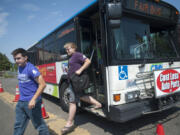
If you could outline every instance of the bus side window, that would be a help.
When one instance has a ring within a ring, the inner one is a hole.
[[[92,60],[95,64],[97,69],[98,68],[100,67],[100,64],[102,64],[102,59],[101,46],[100,41],[95,41],[94,39],[92,46],[94,53],[93,58],[92,56]]]
[[[81,35],[82,33],[81,37],[82,36],[81,40],[82,38],[81,43],[81,50],[83,54],[85,54],[89,59],[92,51],[91,47],[92,49],[91,45],[90,32],[89,32],[86,30],[82,30],[82,31]]]

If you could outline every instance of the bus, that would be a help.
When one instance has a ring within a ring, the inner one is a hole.
[[[178,23],[179,11],[170,4],[160,0],[93,0],[90,4],[81,10],[29,48],[28,47],[29,56],[29,60],[38,67],[47,84],[44,93],[59,99],[59,103],[63,110],[68,111],[69,95],[69,87],[66,79],[62,79],[63,75],[67,74],[68,62],[67,55],[63,47],[66,42],[75,42],[78,47],[78,51],[84,54],[91,59],[91,64],[87,71],[90,78],[90,87],[84,90],[85,93],[92,96],[103,104],[103,108],[96,110],[90,109],[90,105],[81,101],[78,103],[78,107],[85,110],[113,121],[120,122],[125,122],[147,114],[160,112],[173,107],[180,101],[180,45],[178,37]]]
[[[178,37],[180,37],[180,14],[179,17],[177,29]],[[180,38],[178,38],[178,44],[180,44]]]

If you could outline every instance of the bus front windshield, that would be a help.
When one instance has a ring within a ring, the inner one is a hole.
[[[142,20],[138,20],[124,17],[123,19],[122,17],[121,23],[119,28],[112,29],[111,39],[111,43],[112,49],[113,59],[120,60],[134,59],[132,60],[141,59],[159,59],[176,58],[179,56],[175,48],[175,42],[173,37],[172,36],[174,31],[166,29],[154,28],[147,23],[148,22],[143,22]]]

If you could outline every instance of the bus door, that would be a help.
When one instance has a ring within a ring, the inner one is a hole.
[[[103,84],[101,70],[100,71],[101,67],[100,66],[102,65],[101,56],[100,41],[100,39],[98,39],[98,35],[100,38],[98,31],[97,27],[98,27],[96,23],[89,19],[85,19],[81,18],[78,23],[79,42],[81,47],[80,50],[81,52],[91,59],[91,64],[89,68],[88,67],[88,71],[90,78],[90,82],[91,86],[88,90],[89,93],[94,94],[91,96],[93,96],[101,102],[103,102],[103,98],[104,99],[102,95],[103,88]]]

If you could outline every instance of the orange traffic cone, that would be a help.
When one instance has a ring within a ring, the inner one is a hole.
[[[49,118],[48,114],[47,114],[43,103],[42,101],[41,107],[42,117],[45,119]]]
[[[164,129],[162,124],[158,124],[157,126],[157,130],[156,131],[157,135],[165,135]]]
[[[1,82],[0,83],[0,93],[4,92],[4,90],[3,90]]]
[[[18,102],[20,96],[19,89],[18,85],[16,85],[16,90],[15,97],[13,101],[14,102]]]

